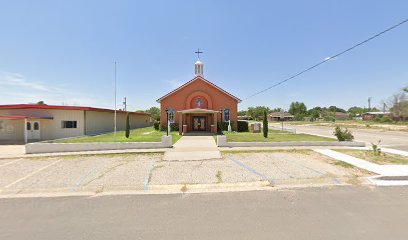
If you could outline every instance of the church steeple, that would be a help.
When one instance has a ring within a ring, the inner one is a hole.
[[[195,53],[197,53],[197,57],[198,57],[196,62],[195,63],[195,76],[198,76],[203,77],[203,64],[200,60],[199,54],[204,52],[200,52],[199,48]]]

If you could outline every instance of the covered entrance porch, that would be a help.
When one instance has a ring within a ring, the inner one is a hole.
[[[208,109],[194,108],[196,109],[190,109],[179,111],[177,113],[177,121],[179,125],[179,133],[183,135],[187,133],[210,133],[217,134],[217,126],[218,116],[221,112]]]

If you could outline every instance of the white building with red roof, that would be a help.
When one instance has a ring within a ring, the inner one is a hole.
[[[114,110],[101,108],[74,106],[40,105],[41,104],[16,104],[14,105],[0,105],[0,142],[24,142],[48,140],[66,138],[87,135],[93,135],[110,132],[114,132]],[[149,126],[151,124],[150,119],[150,114],[137,112],[130,112],[130,125],[132,129]],[[117,131],[124,130],[127,112],[118,110],[117,113]]]

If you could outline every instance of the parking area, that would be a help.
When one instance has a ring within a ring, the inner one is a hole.
[[[337,165],[329,158],[309,150],[293,152],[287,151],[277,152],[239,153],[224,153],[222,159],[195,161],[162,161],[163,155],[155,153],[145,154],[123,154],[29,158],[0,159],[0,194],[32,193],[41,192],[91,192],[98,193],[102,192],[127,190],[132,191],[148,191],[156,186],[212,184],[225,184],[262,182],[269,181],[270,187],[281,186],[295,186],[304,185],[311,186],[349,184],[359,184],[358,178],[368,175],[358,169]]]

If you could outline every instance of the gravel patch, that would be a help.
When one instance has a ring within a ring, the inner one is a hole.
[[[128,157],[120,159],[116,161],[112,161],[102,170],[97,173],[85,182],[84,183],[79,190],[84,190],[97,189],[97,191],[108,190],[120,190],[124,189],[129,190],[144,190],[144,183],[147,176],[148,169],[151,161],[157,162],[161,160],[161,156],[139,156],[137,157]]]
[[[151,184],[155,185],[162,184],[193,184],[216,183],[220,182],[225,183],[256,181],[261,180],[260,177],[235,164],[231,161],[226,159],[222,159],[218,160],[189,161],[177,162],[169,162],[163,161],[155,164],[152,174]],[[216,176],[219,171],[221,176],[221,182]]]
[[[55,161],[55,159],[35,160],[37,159],[29,160],[24,159],[0,168],[0,187],[4,187],[13,182],[19,179],[24,177],[29,174]]]

